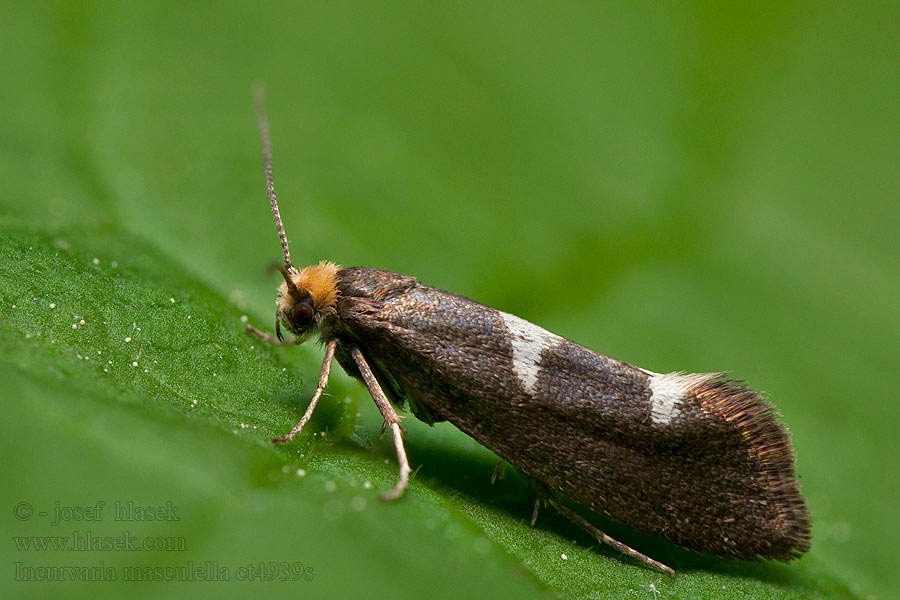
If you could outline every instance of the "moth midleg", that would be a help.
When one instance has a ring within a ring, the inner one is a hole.
[[[384,501],[391,501],[401,497],[407,485],[409,475],[411,471],[402,438],[399,418],[383,391],[359,348],[354,345],[351,349],[351,353],[369,390],[385,421],[391,427],[399,465],[399,479],[395,487],[391,490],[382,494],[380,498]]]
[[[596,538],[599,542],[604,543],[618,550],[624,554],[637,560],[651,567],[664,572],[674,577],[674,570],[662,563],[656,561],[607,535],[577,513],[552,497],[546,499],[558,512],[582,528]]]
[[[539,497],[535,499],[531,521],[531,525],[533,528],[536,524],[540,508],[541,498]]]
[[[288,434],[272,439],[272,443],[278,443],[288,441],[298,434],[310,418],[328,382],[330,371],[337,345],[337,339],[328,340],[316,391],[304,414],[300,420],[291,430]],[[276,344],[280,342],[276,338]]]
[[[492,474],[491,479],[492,486],[496,481],[498,477],[502,479],[505,475],[505,470],[507,463],[504,459],[499,459],[497,464]]]

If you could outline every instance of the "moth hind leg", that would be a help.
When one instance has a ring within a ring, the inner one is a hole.
[[[583,529],[590,534],[601,543],[609,545],[622,553],[654,569],[664,572],[671,576],[674,576],[674,570],[670,567],[643,554],[604,533],[582,516],[552,496],[546,501],[552,506],[562,515]]]
[[[540,503],[549,504],[560,514],[583,529],[598,541],[614,548],[620,552],[650,567],[674,577],[674,570],[670,567],[643,554],[621,542],[616,540],[603,532],[575,511],[561,502],[553,491],[544,483],[532,477],[525,475],[525,481],[534,490],[537,496],[532,519],[532,526],[535,524]]]

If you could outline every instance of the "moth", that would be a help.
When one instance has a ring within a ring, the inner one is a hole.
[[[428,425],[447,420],[519,470],[537,494],[533,524],[542,500],[598,539],[646,565],[673,575],[673,569],[608,536],[568,505],[571,501],[638,530],[695,551],[743,560],[772,559],[789,562],[810,548],[810,519],[795,473],[793,448],[773,406],[763,401],[759,393],[721,373],[692,374],[652,372],[587,349],[520,318],[398,273],[366,267],[342,268],[328,261],[297,270],[293,265],[274,190],[270,135],[261,88],[256,96],[256,113],[261,137],[268,194],[283,253],[283,280],[276,298],[276,338],[249,325],[248,330],[264,340],[283,342],[282,326],[300,342],[316,335],[326,348],[316,390],[301,420],[274,444],[292,439],[309,420],[326,386],[334,358],[348,374],[364,382],[392,434],[399,465],[399,480],[382,499],[395,500],[403,494],[411,471],[395,406],[408,405],[413,414]]]

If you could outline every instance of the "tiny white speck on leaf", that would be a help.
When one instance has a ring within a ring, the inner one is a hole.
[[[50,308],[53,309],[57,306],[56,305],[54,302],[51,302],[49,305]]]
[[[561,555],[562,560],[566,561],[568,558],[567,554],[563,553]]]
[[[98,265],[100,261],[99,260],[99,259],[95,257],[92,261],[94,265]]]
[[[100,349],[99,351],[98,349],[97,354],[100,355],[102,351]]]
[[[297,469],[296,473],[298,477],[305,477],[307,473],[308,472],[304,469],[301,468]]]
[[[125,337],[124,341],[127,343],[130,343],[132,340],[132,338],[130,337]]]
[[[132,366],[137,367],[138,365],[138,361],[133,361],[132,364]]]
[[[171,303],[175,303],[176,302],[174,298],[175,297],[170,297],[170,301]]]
[[[363,483],[363,487],[366,489],[370,489],[373,487],[371,482],[367,480]]]
[[[26,333],[25,337],[27,338],[25,339],[30,339],[32,337],[30,333]]]
[[[78,328],[78,324],[72,324],[72,329],[76,329]]]
[[[247,315],[243,315],[239,318],[242,323],[246,323],[250,320],[249,319]]]
[[[81,325],[85,325],[86,323],[87,322],[83,319],[81,319],[79,323]]]

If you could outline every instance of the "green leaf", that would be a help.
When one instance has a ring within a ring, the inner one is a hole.
[[[3,449],[4,597],[163,595],[169,597],[272,594],[324,597],[857,598],[891,594],[898,545],[895,375],[900,336],[898,257],[900,129],[894,7],[842,10],[796,3],[747,8],[518,5],[374,6],[58,2],[0,8],[0,137],[0,388],[6,413]],[[365,389],[335,370],[329,390],[303,435],[280,447],[267,441],[292,427],[311,397],[321,358],[320,347],[268,347],[243,332],[245,321],[270,329],[276,279],[265,268],[281,256],[267,205],[251,101],[252,81],[267,82],[277,191],[297,264],[327,259],[394,270],[507,310],[592,348],[657,371],[728,369],[768,393],[790,425],[814,522],[813,549],[799,562],[749,564],[696,555],[608,522],[608,533],[677,568],[672,580],[601,546],[548,509],[531,528],[532,497],[514,472],[490,485],[495,456],[446,423],[430,428],[407,417],[407,449],[416,473],[405,498],[389,505],[376,500],[397,478],[395,455]],[[35,537],[84,546],[82,551],[37,549]],[[164,547],[130,552],[118,547],[148,540]]]

